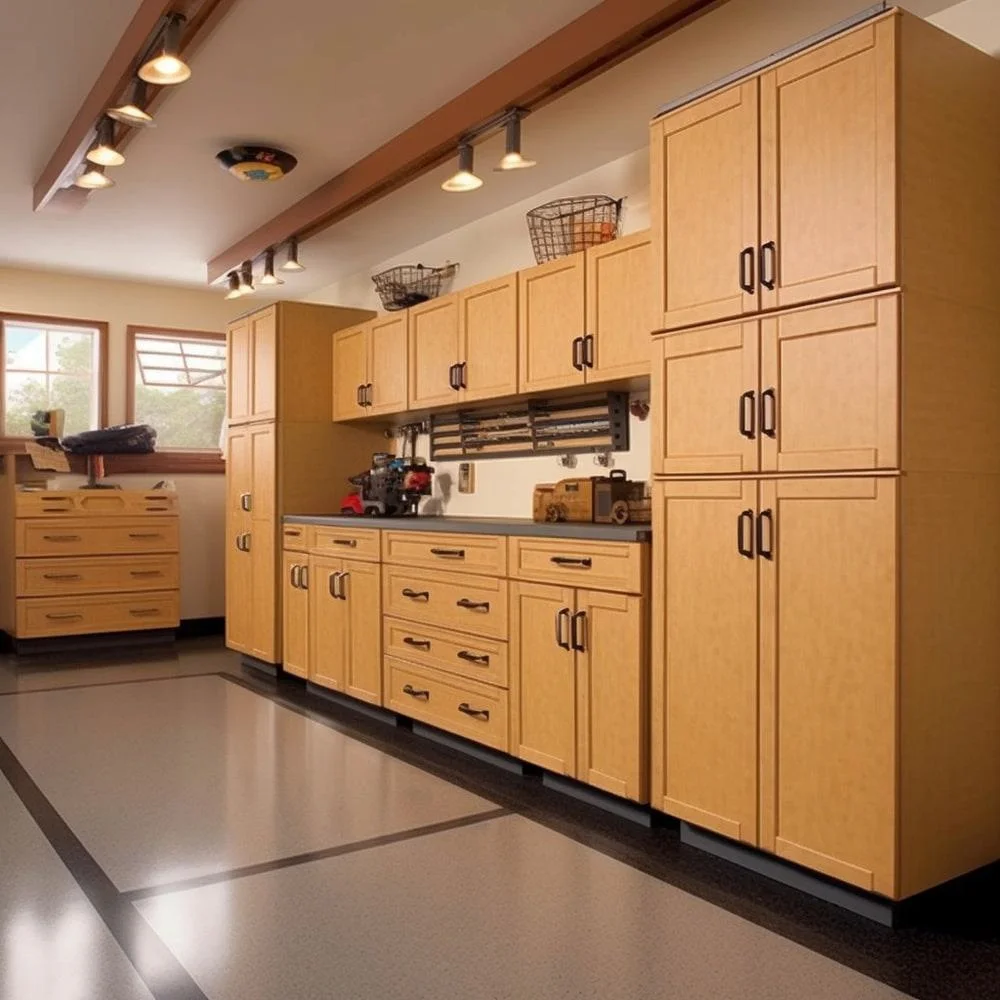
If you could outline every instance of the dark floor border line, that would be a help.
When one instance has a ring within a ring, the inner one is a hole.
[[[215,873],[124,892],[122,897],[132,902],[258,875],[417,839],[452,830],[464,828],[512,814],[509,809],[499,807],[491,810],[330,847]]]
[[[198,677],[226,676],[224,671],[208,671],[195,673],[181,674],[160,677],[138,678],[133,678],[125,680],[97,682],[78,684],[71,684],[49,687],[23,689],[14,691],[0,692],[0,698],[20,695],[50,693],[64,691],[107,687],[181,680]]]
[[[136,908],[121,895],[113,883],[30,776],[4,741],[0,738],[0,771],[110,932],[152,995],[155,1000],[208,1000],[205,994]]]

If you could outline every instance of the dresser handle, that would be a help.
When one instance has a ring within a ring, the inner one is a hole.
[[[430,550],[431,554],[439,557],[446,558],[465,559],[465,551],[462,549],[454,549],[432,548]]]
[[[751,440],[755,438],[756,433],[755,426],[755,409],[754,402],[756,394],[754,390],[747,390],[739,397],[739,431],[741,435]]]
[[[742,290],[749,294],[753,294],[755,289],[754,282],[754,251],[753,247],[746,247],[739,253],[739,285]]]
[[[242,493],[240,496],[240,508],[245,512],[250,512],[252,509],[252,498],[250,493]]]
[[[80,541],[81,537],[78,535],[43,535],[44,540],[55,542],[67,542]]]
[[[758,553],[760,557],[770,560],[774,558],[774,521],[772,509],[765,509],[759,513],[757,521],[757,532],[756,536]],[[766,523],[767,529],[766,535],[764,527]]]
[[[171,508],[165,507],[156,507],[150,506],[146,508],[146,512],[167,512]]]
[[[490,602],[476,602],[466,598],[456,601],[456,606],[469,610],[479,610],[488,612],[490,609]]]
[[[157,570],[151,570],[143,571],[131,570],[130,575],[134,577],[147,578],[163,576],[162,572]]]
[[[587,616],[586,611],[579,611],[572,615],[571,624],[571,648],[575,651],[586,652],[586,638]]]
[[[160,608],[145,608],[143,609],[130,609],[130,615],[137,617],[147,617],[160,614]]]
[[[71,573],[67,574],[47,573],[42,575],[45,580],[57,580],[61,581],[78,580],[82,579],[81,574],[73,574]]]
[[[489,710],[483,709],[473,709],[468,703],[464,702],[459,704],[458,709],[462,713],[488,722],[490,716]]]
[[[129,538],[136,540],[159,539],[163,537],[161,533],[155,532],[129,532]]]
[[[760,414],[761,432],[772,439],[776,436],[776,391],[773,387],[767,389],[761,394],[760,405]]]
[[[489,665],[490,657],[486,654],[478,655],[465,650],[461,650],[456,654],[459,659],[472,663],[485,666]]]
[[[63,507],[49,508],[43,508],[43,513],[62,513],[67,512],[71,509],[67,506]]]
[[[776,283],[776,244],[774,240],[763,243],[760,249],[760,285],[769,290],[774,290]]]
[[[357,547],[357,541],[354,539],[333,539],[333,544],[353,548]]]
[[[302,567],[298,564],[293,564],[290,568],[290,583],[293,588],[299,589],[301,585],[301,575]]]
[[[576,557],[554,556],[549,560],[553,563],[560,566],[575,566],[588,569],[592,567],[592,559],[589,557]]]
[[[571,647],[569,640],[564,638],[563,625],[565,621],[568,625],[570,613],[570,608],[564,607],[557,612],[555,618],[555,637],[557,645],[561,648],[570,651]]]
[[[297,537],[301,536],[301,530],[297,529],[291,529],[285,528],[284,533],[285,537]]]
[[[739,514],[737,521],[737,547],[740,555],[749,559],[754,559],[754,538],[753,534],[754,514],[753,509],[746,509]],[[748,531],[744,530],[746,526],[750,527]]]
[[[45,617],[50,620],[57,621],[79,620],[83,617],[80,613],[57,614],[47,613]]]
[[[404,644],[417,648],[426,650],[430,650],[432,645],[430,640],[417,639],[412,637],[407,636],[402,639]]]
[[[405,684],[402,690],[406,694],[419,700],[429,701],[430,696],[430,691],[423,689],[415,689],[411,684]]]
[[[429,600],[430,595],[428,591],[415,591],[409,588],[404,588],[401,592],[402,596],[406,597],[412,600],[430,601]]]

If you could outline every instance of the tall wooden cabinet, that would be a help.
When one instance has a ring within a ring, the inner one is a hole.
[[[379,430],[331,424],[332,334],[337,330],[357,323],[371,315],[366,311],[283,301],[233,322],[228,329],[229,376],[227,397],[226,588],[227,645],[266,664],[281,662],[284,577],[278,538],[280,519],[285,513],[327,513],[336,509],[348,476],[370,464],[371,455],[385,444]]]
[[[896,11],[883,15],[654,121],[651,133],[658,326],[653,352],[654,588],[651,785],[656,808],[884,897],[903,898],[1000,857],[1000,477],[1000,286],[984,284],[981,261],[1000,240],[1000,65],[913,16]]]
[[[376,416],[406,411],[408,384],[407,342],[408,316],[406,310],[379,316],[368,322],[339,332],[333,337],[332,358],[332,418],[337,421],[366,416]]]

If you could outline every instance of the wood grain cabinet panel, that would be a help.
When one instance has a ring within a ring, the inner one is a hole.
[[[461,372],[461,389],[457,395],[463,403],[517,394],[518,384],[518,277],[515,273],[465,289],[459,293],[459,330],[460,352],[456,360],[463,365]]]
[[[452,572],[470,572],[485,575],[505,576],[507,569],[507,541],[506,537],[471,533],[420,532],[409,530],[387,530],[382,531],[383,561],[406,567],[423,567],[433,569],[446,569]]]
[[[371,321],[368,357],[368,380],[369,386],[367,414],[375,416],[403,412],[408,408],[408,345],[407,340],[408,320],[407,311],[379,316]]]
[[[110,518],[90,517],[19,520],[16,525],[16,553],[18,557],[125,555],[148,553],[169,553],[179,551],[179,527],[177,517],[151,519],[137,518]]]
[[[341,603],[346,607],[346,654],[345,693],[361,700],[374,704],[382,704],[382,646],[381,571],[377,564],[350,559],[343,561],[341,577],[337,585]]]
[[[81,558],[19,559],[16,566],[17,592],[19,596],[30,597],[175,589],[179,587],[179,567],[177,555],[157,555],[153,556],[97,556]]]
[[[276,309],[272,307],[254,314],[249,320],[252,357],[250,395],[250,419],[258,421],[275,419],[278,405],[278,354]]]
[[[227,338],[227,417],[230,425],[247,421],[251,415],[252,353],[252,346],[249,318],[244,318],[230,325]]]
[[[357,529],[337,527],[314,526],[309,550],[321,554],[337,555],[355,560],[379,562],[381,546],[380,537],[382,532],[376,529]]]
[[[508,684],[508,650],[506,642],[461,634],[421,623],[416,623],[386,617],[383,621],[385,655],[399,660],[430,667],[480,682],[506,688]]]
[[[92,595],[63,598],[25,598],[17,600],[17,635],[19,639],[165,628],[176,628],[179,624],[179,593],[175,590],[134,594]]]
[[[383,565],[383,607],[386,614],[408,620],[493,638],[506,640],[508,633],[508,606],[506,581],[498,578]]]
[[[454,293],[413,306],[409,311],[409,408],[414,409],[453,404],[458,397],[457,382],[451,385],[450,377],[460,357],[459,326],[459,295]]]
[[[309,673],[309,574],[308,557],[299,553],[286,551],[283,556],[283,599],[282,603],[283,617],[283,669],[287,672],[306,679]]]
[[[332,410],[332,419],[336,421],[352,419],[366,415],[366,409],[363,403],[363,390],[368,381],[369,357],[371,342],[371,324],[363,324],[333,333]]]
[[[520,536],[512,536],[509,540],[510,574],[512,578],[592,589],[599,589],[639,594],[644,590],[648,560],[648,546],[641,543],[614,542]]]
[[[338,577],[343,571],[343,561],[339,558],[312,555],[309,559],[309,616],[310,624],[309,679],[312,683],[336,691],[344,692],[346,688],[349,632],[348,613],[345,602],[338,597]]]

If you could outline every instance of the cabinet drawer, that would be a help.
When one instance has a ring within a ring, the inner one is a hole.
[[[67,598],[26,598],[17,600],[16,619],[17,638],[25,638],[175,627],[179,624],[179,596],[177,590],[137,595],[92,596]]]
[[[414,666],[386,657],[384,661],[385,669],[386,706],[402,714],[428,723],[504,752],[508,752],[508,693],[504,690],[463,679],[434,669]]]
[[[413,567],[441,568],[453,571],[505,576],[507,569],[506,539],[498,536],[470,534],[387,530],[383,534],[383,561]]]
[[[43,559],[18,559],[17,564],[17,597],[32,597],[173,589],[179,586],[178,556],[174,555]]]
[[[100,522],[82,519],[55,520],[51,519],[18,521],[16,527],[16,555],[24,557],[71,555],[108,555],[150,552],[176,552],[179,548],[178,524],[176,517],[157,519],[110,519]]]
[[[380,537],[381,532],[377,529],[361,529],[337,527],[322,527],[316,526],[310,550],[318,554],[342,556],[348,558],[374,562],[379,561],[381,548]]]
[[[507,643],[500,641],[467,636],[430,626],[413,624],[389,618],[383,618],[385,654],[415,664],[438,669],[473,680],[506,688],[508,684],[508,662]]]
[[[648,546],[643,543],[612,542],[512,537],[510,543],[511,577],[517,579],[630,593],[642,593],[646,586],[646,568],[648,564]]]
[[[295,551],[306,552],[311,548],[313,540],[313,527],[306,525],[283,525],[282,532],[283,549],[287,551]]]
[[[507,639],[508,618],[507,581],[502,579],[422,570],[415,573],[402,567],[383,566],[383,613],[410,621],[435,625],[499,639]]]
[[[15,504],[16,517],[87,516],[106,516],[156,514],[177,514],[179,509],[177,494],[170,492],[151,492],[108,490],[68,490],[64,491],[22,492],[16,493]]]

